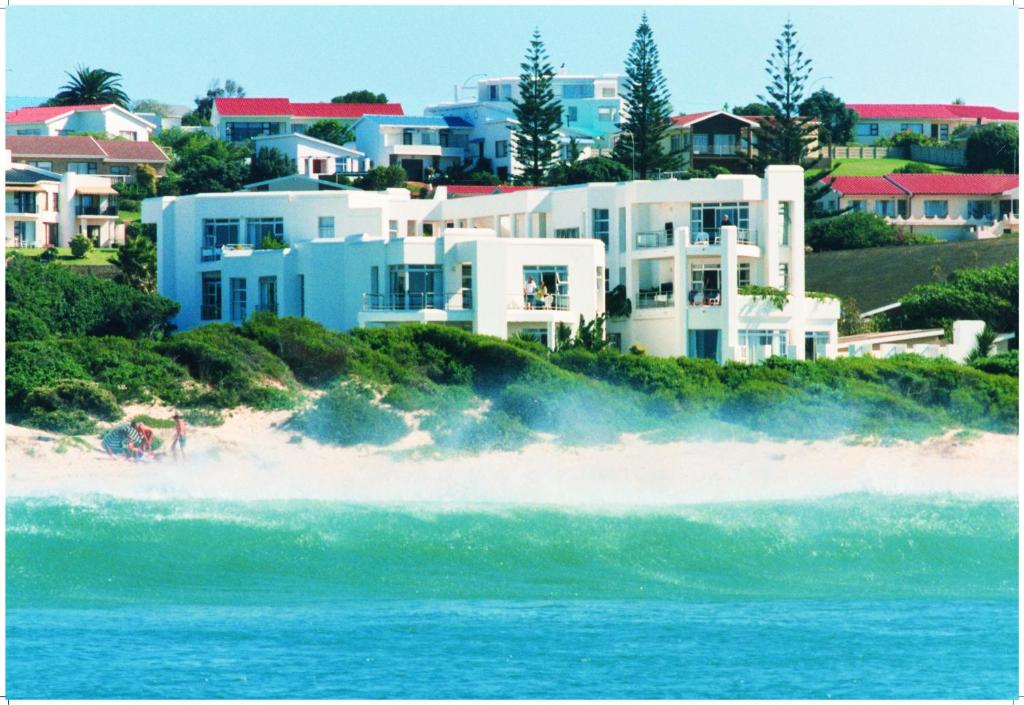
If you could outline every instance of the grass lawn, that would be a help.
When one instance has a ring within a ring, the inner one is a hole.
[[[81,259],[74,258],[71,254],[70,248],[57,248],[58,256],[54,261],[59,264],[67,266],[100,265],[110,265],[109,259],[117,252],[117,248],[93,248]],[[6,256],[17,253],[30,258],[37,258],[43,253],[45,248],[6,248]]]
[[[123,210],[118,212],[118,217],[121,222],[130,222],[139,221],[141,216],[140,211],[125,211]]]
[[[886,158],[878,159],[838,159],[839,166],[833,174],[837,176],[880,176],[889,174],[913,161],[908,159]],[[937,173],[957,173],[958,169],[944,165],[928,164]],[[824,170],[807,170],[822,173]]]

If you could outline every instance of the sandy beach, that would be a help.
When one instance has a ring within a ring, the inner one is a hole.
[[[391,448],[364,446],[345,448],[323,445],[277,427],[288,418],[288,412],[239,411],[230,414],[222,427],[190,429],[187,461],[175,463],[170,456],[139,463],[107,459],[92,438],[92,449],[39,430],[6,425],[6,479],[8,496],[101,494],[134,498],[290,499],[313,498],[360,502],[437,502],[514,504],[662,506],[704,502],[809,498],[856,492],[1016,497],[1019,437],[994,434],[973,434],[966,441],[951,434],[919,444],[903,442],[890,445],[853,444],[841,442],[686,442],[654,443],[627,437],[612,446],[574,448],[539,442],[520,452],[497,452],[474,456],[441,456],[430,452],[430,436],[416,431]],[[127,410],[131,414],[160,410],[138,407]],[[161,429],[157,433],[168,443],[173,432]]]

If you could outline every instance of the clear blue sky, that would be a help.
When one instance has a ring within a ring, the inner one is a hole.
[[[451,99],[454,83],[462,84],[471,74],[515,75],[534,26],[539,27],[555,68],[564,62],[572,73],[620,72],[641,12],[640,8],[603,6],[439,7],[396,6],[214,7],[23,7],[7,8],[7,95],[12,96],[50,96],[65,82],[64,71],[78,64],[118,71],[128,96],[190,105],[214,77],[241,82],[249,96],[278,96],[300,101],[326,100],[352,89],[369,88],[403,103],[407,114],[418,114],[429,103]],[[676,112],[690,112],[753,101],[765,84],[764,63],[788,14],[794,21],[807,55],[814,60],[814,78],[832,76],[819,83],[849,102],[949,102],[959,96],[969,103],[1014,109],[1018,101],[1016,10],[1011,7],[847,7],[839,6],[681,7],[655,6],[647,8]]]

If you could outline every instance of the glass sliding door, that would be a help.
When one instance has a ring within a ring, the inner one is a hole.
[[[719,345],[720,331],[716,329],[699,329],[695,330],[691,329],[688,336],[688,356],[694,358],[711,359],[719,362]]]
[[[259,299],[258,310],[263,311],[267,311],[278,314],[277,297],[277,276],[259,277]]]
[[[390,267],[389,308],[400,310],[418,310],[428,308],[443,308],[443,277],[441,265],[396,265]]]

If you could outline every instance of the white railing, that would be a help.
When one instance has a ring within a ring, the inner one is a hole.
[[[569,310],[569,294],[547,294],[543,297],[536,295],[528,295],[524,293],[508,294],[505,301],[508,310],[551,310],[564,311]]]
[[[110,179],[113,183],[130,184],[136,183],[136,179],[135,175],[125,174],[104,174],[103,176]]]
[[[691,237],[691,243],[695,245],[720,245],[720,228],[706,228],[703,230],[694,232]],[[746,228],[737,228],[737,244],[757,245],[757,230]]]
[[[665,292],[654,290],[638,291],[637,300],[638,308],[644,309],[651,308],[665,308],[674,306],[674,297],[671,291]]]
[[[674,241],[673,233],[662,230],[657,231],[641,231],[635,233],[635,245],[637,249],[655,248],[660,247],[672,246]]]
[[[721,291],[716,289],[691,289],[687,296],[689,306],[721,306]]]

